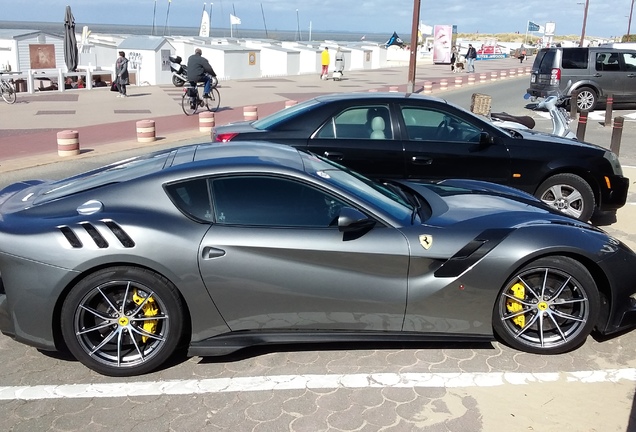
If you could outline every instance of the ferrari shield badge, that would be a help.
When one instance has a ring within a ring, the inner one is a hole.
[[[433,238],[432,235],[424,234],[419,236],[419,240],[422,247],[427,250],[431,247],[433,242]]]

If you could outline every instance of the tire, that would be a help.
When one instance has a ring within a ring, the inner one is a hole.
[[[198,105],[192,97],[188,96],[188,94],[185,90],[182,97],[182,109],[184,113],[188,116],[195,115],[198,109]]]
[[[186,83],[183,80],[173,75],[172,78],[172,82],[175,87],[184,87],[182,86]]]
[[[1,87],[1,94],[2,98],[6,103],[11,104],[15,103],[17,98],[15,88],[9,83],[4,83]]]
[[[184,314],[182,302],[174,286],[166,278],[147,270],[131,267],[120,266],[101,270],[80,281],[71,291],[63,304],[61,314],[61,328],[64,341],[75,358],[89,368],[101,374],[120,377],[138,375],[153,371],[173,355],[181,338],[184,327]]]
[[[579,261],[566,257],[555,256],[541,258],[527,265],[510,278],[499,294],[493,312],[493,330],[508,345],[521,351],[540,354],[557,354],[570,351],[582,345],[592,330],[597,320],[600,307],[600,299],[597,287],[589,272]]]
[[[544,181],[536,191],[534,195],[542,201],[554,208],[580,220],[588,222],[593,215],[595,208],[595,201],[594,194],[589,184],[579,176],[572,174],[556,174]]]
[[[220,94],[218,90],[216,88],[212,88],[210,92],[210,98],[204,98],[205,105],[208,111],[214,112],[217,111],[220,105]]]
[[[597,104],[598,100],[598,96],[595,90],[589,87],[582,87],[578,89],[578,93],[576,101],[578,111],[585,111],[592,112],[595,108]]]

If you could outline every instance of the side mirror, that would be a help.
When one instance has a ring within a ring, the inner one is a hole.
[[[494,142],[494,137],[492,136],[487,132],[481,132],[479,136],[479,145],[482,146],[488,146],[493,144]]]
[[[357,231],[367,231],[373,227],[377,223],[358,210],[350,207],[342,207],[338,219],[338,230],[345,233]]]

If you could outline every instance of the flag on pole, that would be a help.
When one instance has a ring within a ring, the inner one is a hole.
[[[536,32],[540,31],[540,26],[537,24],[531,21],[528,21],[528,26],[527,31],[530,32]]]
[[[230,24],[233,25],[240,25],[241,23],[241,19],[238,17],[232,14],[230,14]]]
[[[201,37],[209,37],[210,33],[210,18],[208,12],[207,12],[205,3],[204,3],[199,35]]]

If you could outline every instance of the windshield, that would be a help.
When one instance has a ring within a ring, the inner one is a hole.
[[[176,151],[157,153],[133,158],[117,162],[113,164],[93,170],[71,177],[51,183],[49,188],[45,190],[34,200],[34,204],[51,200],[76,193],[96,188],[107,184],[120,182],[136,178],[162,170],[165,166],[167,161]]]
[[[318,177],[338,187],[347,191],[361,200],[380,208],[391,215],[395,219],[404,221],[411,218],[413,210],[413,206],[407,202],[403,196],[385,185],[376,182],[331,161],[313,154],[300,152],[307,173],[313,176]]]
[[[264,130],[273,128],[278,124],[303,112],[308,110],[321,103],[315,99],[311,99],[301,103],[279,111],[263,118],[264,119],[257,120],[252,123],[253,127],[259,130]]]

